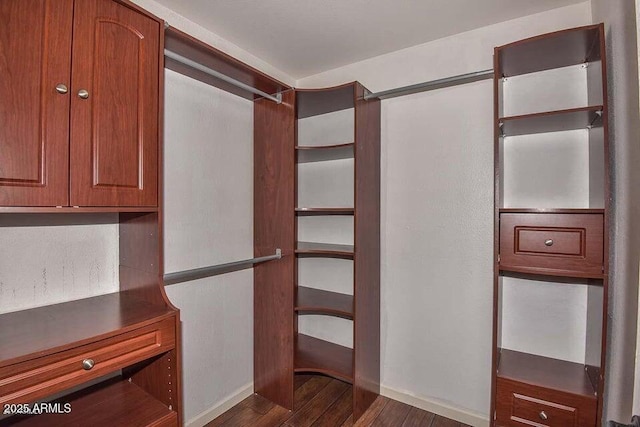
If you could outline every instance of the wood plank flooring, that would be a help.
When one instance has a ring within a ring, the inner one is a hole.
[[[323,427],[469,427],[464,424],[442,417],[385,397],[379,396],[366,413],[354,424],[352,417],[352,388],[349,384],[328,377],[313,375],[295,375],[295,411],[291,412],[257,395],[252,395],[211,422],[206,427]]]

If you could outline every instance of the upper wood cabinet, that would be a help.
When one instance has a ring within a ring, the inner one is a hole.
[[[3,94],[0,103],[0,206],[95,206],[116,207],[157,206],[158,180],[158,143],[160,22],[135,10],[127,5],[111,0],[3,0],[0,5],[0,86]]]

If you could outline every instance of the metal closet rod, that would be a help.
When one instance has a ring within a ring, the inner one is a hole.
[[[166,57],[212,76],[249,92],[263,97],[279,104],[282,103],[282,95],[279,93],[274,96],[232,78],[224,74],[203,65],[190,59],[169,50],[165,49],[164,54]]]
[[[280,248],[277,248],[274,255],[272,255],[249,259],[227,263],[206,267],[178,272],[170,273],[163,276],[165,286],[199,279],[232,272],[245,269],[250,268],[255,264],[282,258],[282,252]]]
[[[481,71],[475,72],[439,79],[416,84],[387,90],[378,92],[365,94],[364,99],[368,100],[376,98],[379,99],[386,99],[426,91],[434,90],[488,79],[493,78],[494,72],[493,68]]]

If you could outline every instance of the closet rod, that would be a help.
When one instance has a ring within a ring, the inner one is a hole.
[[[282,254],[281,249],[277,248],[274,255],[266,256],[222,264],[206,267],[166,274],[163,276],[165,286],[199,279],[203,278],[232,272],[245,269],[250,268],[255,264],[282,258]]]
[[[279,93],[274,96],[234,79],[228,76],[194,61],[169,50],[165,49],[164,54],[166,57],[217,78],[233,85],[254,94],[258,95],[275,102],[278,104],[282,103],[282,95]]]
[[[487,79],[493,78],[494,72],[493,68],[486,70],[459,75],[402,87],[387,90],[378,92],[365,94],[364,99],[367,100],[376,98],[379,99],[386,99],[426,91],[459,85]]]

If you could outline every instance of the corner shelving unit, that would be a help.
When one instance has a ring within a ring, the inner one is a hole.
[[[604,389],[608,278],[609,156],[604,28],[602,24],[554,32],[495,48],[495,216],[494,315],[492,393],[492,426],[518,426],[522,425],[596,427],[602,416],[602,393]],[[582,339],[561,337],[562,342],[579,342],[578,349],[561,349],[550,335],[571,334],[573,329],[563,324],[553,324],[556,334],[549,334],[534,320],[542,316],[572,322],[584,333]],[[540,307],[545,307],[545,313],[536,312]]]
[[[353,384],[354,421],[362,415],[379,394],[380,362],[380,101],[364,101],[365,87],[356,82],[332,88],[286,92],[280,107],[257,100],[255,120],[256,159],[269,158],[269,164],[259,159],[256,168],[256,256],[260,256],[262,243],[282,241],[284,258],[278,262],[258,266],[254,269],[256,300],[255,374],[256,392],[285,407],[293,408],[294,374],[300,372],[318,372]],[[334,259],[353,264],[352,288],[349,293],[318,288],[313,283],[299,283],[300,261],[307,258]],[[320,319],[338,318],[351,324],[352,347],[337,344],[300,330],[298,318],[313,314]],[[332,221],[343,226],[333,229]]]

